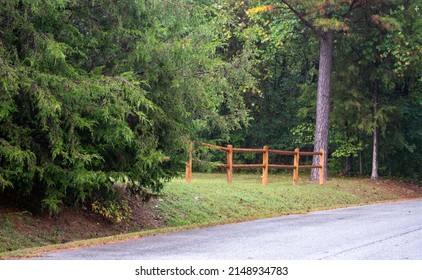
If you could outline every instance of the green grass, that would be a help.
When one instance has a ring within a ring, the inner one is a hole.
[[[268,186],[262,187],[260,175],[254,174],[234,174],[232,184],[226,183],[226,174],[193,174],[192,184],[186,184],[183,178],[173,180],[166,185],[158,202],[155,207],[165,221],[165,227],[160,229],[99,238],[46,246],[36,238],[37,234],[25,238],[18,233],[7,217],[0,221],[0,258],[11,258],[35,256],[42,252],[114,242],[151,235],[219,224],[229,223],[296,213],[306,213],[312,211],[389,201],[422,197],[422,189],[419,184],[411,187],[402,182],[387,180],[374,182],[368,179],[348,178],[334,178],[326,182],[324,186],[319,186],[317,182],[309,182],[306,175],[302,176],[298,186],[292,186],[292,179],[290,174],[284,174],[270,175]],[[22,215],[22,222],[32,222],[27,215]],[[33,246],[43,246],[7,252],[16,248],[23,248]]]
[[[12,217],[6,216],[0,219],[0,252],[11,251],[19,249],[23,247],[43,246],[48,244],[40,238],[36,236],[40,236],[36,234],[31,235],[25,234],[21,234],[14,224],[11,220],[12,218],[17,219],[22,223],[26,222],[31,220],[26,218],[26,211],[21,213],[14,213],[14,216],[18,217]]]
[[[343,179],[334,179],[329,181],[323,186],[319,186],[317,182],[309,182],[304,176],[297,186],[293,186],[290,174],[280,175],[270,175],[268,186],[262,187],[260,175],[252,174],[234,174],[232,183],[227,184],[225,174],[194,174],[192,183],[188,185],[183,179],[175,179],[164,189],[162,197],[163,201],[158,206],[167,226],[182,226],[192,224],[211,224],[231,222],[296,213],[305,213],[311,211],[371,203],[380,201],[400,199],[400,196],[385,190],[381,187],[375,187],[373,182],[369,180]]]
[[[231,184],[226,183],[225,175],[217,174],[195,174],[195,178],[189,186],[181,179],[172,181],[163,193],[163,201],[158,206],[167,225],[172,226],[181,226],[191,224],[223,223],[293,213],[298,213],[313,210],[360,203],[360,199],[349,193],[335,190],[331,188],[321,187],[316,184],[307,184],[293,187],[290,181],[284,180],[277,182],[270,182],[266,187],[261,186],[259,175],[235,175]]]

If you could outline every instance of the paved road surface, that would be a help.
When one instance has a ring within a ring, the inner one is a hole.
[[[376,260],[381,259],[413,259],[422,260],[422,200],[409,201],[390,203],[315,212],[303,215],[292,215],[241,223],[218,226],[175,233],[153,236],[125,242],[59,252],[48,254],[42,258],[47,259],[193,259],[203,260],[208,259],[238,259],[242,260],[251,259],[292,259],[296,260],[337,259],[357,260],[368,259]]]

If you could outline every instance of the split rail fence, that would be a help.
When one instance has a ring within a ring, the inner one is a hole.
[[[262,185],[266,186],[268,182],[268,172],[269,168],[280,169],[293,169],[293,184],[297,186],[299,175],[299,169],[305,169],[316,168],[320,169],[319,185],[324,185],[324,155],[325,151],[323,149],[318,152],[303,152],[298,149],[291,151],[276,150],[270,149],[266,145],[262,149],[250,148],[233,148],[232,144],[225,147],[204,143],[201,144],[205,146],[226,152],[226,163],[219,165],[227,170],[227,182],[232,182],[233,172],[234,169],[247,168],[262,168]],[[262,164],[233,164],[233,153],[262,153]],[[293,165],[271,164],[269,162],[269,154],[276,154],[280,155],[293,156]],[[300,156],[313,156],[318,154],[319,158],[319,165],[299,165]],[[189,159],[186,165],[186,182],[190,183],[192,179],[192,164],[193,160],[192,155],[192,145],[189,151]]]

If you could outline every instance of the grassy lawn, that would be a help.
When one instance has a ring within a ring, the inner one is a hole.
[[[12,215],[0,215],[0,258],[11,258],[33,256],[41,252],[113,242],[162,233],[219,224],[229,223],[296,213],[305,213],[318,210],[406,199],[422,198],[422,185],[408,183],[392,180],[382,180],[375,182],[369,179],[349,178],[332,178],[323,186],[319,186],[317,182],[309,182],[306,175],[301,176],[298,186],[292,186],[292,178],[290,174],[283,174],[271,175],[267,186],[261,186],[261,179],[259,174],[234,174],[232,184],[226,183],[226,174],[193,174],[192,184],[186,184],[183,178],[173,180],[166,185],[159,199],[155,199],[150,206],[163,219],[164,223],[162,227],[154,230],[139,231],[123,234],[107,233],[112,236],[75,241],[81,238],[74,233],[60,232],[68,235],[69,242],[62,244],[56,241],[58,232],[32,232],[28,235],[20,232],[16,222],[18,220],[20,224],[38,223],[43,220],[32,220],[32,215],[22,215],[12,220]],[[58,225],[52,225],[55,229]]]
[[[213,224],[233,222],[296,213],[305,213],[311,211],[372,203],[407,198],[403,196],[407,190],[397,190],[389,181],[381,182],[374,182],[370,180],[351,178],[353,179],[335,178],[330,180],[320,187],[317,182],[309,182],[306,177],[302,176],[301,180],[297,186],[293,186],[290,174],[284,174],[270,175],[268,186],[262,187],[260,175],[252,174],[234,174],[232,184],[227,184],[225,174],[194,174],[192,183],[188,185],[181,179],[175,179],[164,189],[161,203],[157,205],[165,221],[167,226],[179,226],[195,224]]]

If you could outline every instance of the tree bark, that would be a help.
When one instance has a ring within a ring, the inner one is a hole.
[[[374,128],[373,137],[373,151],[372,166],[372,170],[371,179],[373,180],[377,180],[379,176],[378,175],[378,128],[376,127]]]
[[[377,180],[379,176],[378,175],[378,137],[379,131],[377,121],[378,104],[379,100],[378,91],[378,81],[376,81],[375,84],[373,92],[373,105],[374,121],[373,126],[374,124],[373,131],[373,147],[372,166],[372,170],[371,179],[373,180]]]
[[[324,164],[324,176],[326,180],[328,179],[327,164],[328,144],[329,124],[330,102],[331,78],[333,54],[333,43],[334,31],[330,29],[329,31],[322,33],[320,37],[320,46],[319,67],[316,112],[316,124],[314,140],[314,151],[320,151],[321,149],[325,149]],[[319,180],[319,169],[312,169],[310,180]],[[319,156],[313,156],[313,165],[319,165]]]

